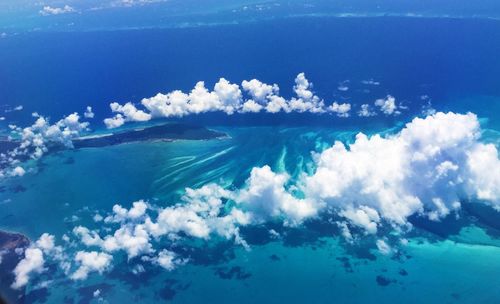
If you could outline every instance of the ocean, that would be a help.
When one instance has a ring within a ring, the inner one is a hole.
[[[243,187],[253,167],[269,165],[273,171],[290,175],[292,185],[302,174],[313,172],[314,153],[322,152],[336,141],[351,143],[359,131],[368,134],[395,134],[430,102],[437,111],[478,114],[483,132],[482,140],[500,147],[500,21],[486,19],[377,17],[369,18],[304,17],[225,25],[162,29],[108,30],[77,32],[28,32],[0,39],[0,104],[7,109],[23,104],[23,111],[3,112],[2,131],[10,124],[27,125],[33,122],[32,111],[55,119],[91,105],[96,115],[90,124],[93,131],[104,132],[102,120],[110,115],[109,102],[139,102],[143,98],[177,89],[189,91],[197,81],[204,80],[210,88],[221,76],[235,83],[255,78],[268,83],[278,83],[282,96],[291,97],[295,75],[303,71],[314,84],[314,92],[328,101],[349,102],[356,106],[392,95],[407,108],[398,116],[386,116],[341,118],[330,115],[296,114],[233,114],[209,113],[168,120],[196,124],[229,134],[227,138],[197,141],[143,142],[104,147],[60,151],[31,162],[26,176],[0,181],[0,229],[22,233],[34,240],[46,231],[59,239],[77,226],[100,228],[93,218],[96,213],[107,214],[117,202],[127,208],[132,202],[143,199],[160,208],[178,203],[186,187],[196,188],[214,182],[234,190]],[[243,229],[242,234],[250,246],[250,250],[216,237],[177,250],[186,252],[186,263],[169,272],[151,265],[134,273],[141,261],[116,253],[111,270],[102,275],[90,274],[88,280],[76,282],[69,279],[52,265],[27,288],[26,303],[89,303],[93,302],[252,303],[497,303],[500,298],[500,212],[471,206],[461,211],[461,220],[453,218],[442,224],[412,218],[415,227],[406,244],[390,255],[381,254],[370,235],[358,245],[348,244],[340,235],[337,225],[315,220],[298,227],[283,227],[273,222]],[[69,246],[64,249],[69,256],[79,248]],[[381,82],[374,87],[363,84],[366,80]],[[339,84],[347,84],[348,91],[338,90]],[[270,228],[278,231],[279,236],[269,236]],[[48,288],[37,284],[45,281],[51,282]],[[392,231],[387,239],[398,238]]]

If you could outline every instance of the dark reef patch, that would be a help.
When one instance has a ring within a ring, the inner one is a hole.
[[[11,186],[10,191],[14,193],[18,193],[25,192],[27,190],[24,186],[20,185],[17,185],[12,187]]]
[[[201,247],[198,243],[198,246],[195,245],[191,246],[182,246],[171,248],[176,253],[181,256],[188,257],[191,263],[195,265],[209,266],[229,262],[227,261],[233,260],[236,256],[234,252],[235,249],[234,242],[222,241],[214,244],[204,243]]]
[[[168,279],[164,281],[165,286],[155,293],[156,298],[157,298],[165,300],[172,300],[179,291],[183,291],[189,288],[190,287],[190,283],[182,284],[176,280],[170,279]]]
[[[22,297],[22,301],[26,304],[31,303],[46,303],[50,294],[47,288],[40,288],[42,289],[38,289],[30,291],[29,293]]]
[[[376,281],[379,286],[387,286],[391,284],[392,283],[396,283],[396,280],[392,279],[389,278],[381,275],[379,275],[376,277]]]
[[[97,284],[80,288],[77,290],[80,297],[78,304],[85,304],[89,303],[95,298],[93,293],[97,290],[101,291],[100,292],[100,296],[103,296],[110,292],[114,285],[109,284],[105,283],[99,283],[101,284]]]
[[[75,159],[73,157],[70,157],[66,158],[63,162],[63,164],[70,165],[75,163]]]
[[[215,274],[221,278],[222,279],[230,279],[245,280],[252,276],[252,274],[244,271],[241,267],[237,266],[234,266],[230,268],[224,267],[220,267],[215,269]]]
[[[161,270],[157,267],[152,266],[148,264],[144,265],[141,264],[136,264],[136,266],[140,265],[143,271],[136,271],[136,274],[130,270],[132,267],[134,260],[129,263],[125,261],[115,266],[113,269],[108,275],[110,278],[122,281],[124,283],[129,286],[131,290],[136,290],[142,286],[150,284],[152,279],[159,274]]]
[[[338,257],[337,260],[341,262],[343,267],[346,272],[351,273],[353,272],[353,268],[348,257]]]
[[[270,260],[276,262],[281,260],[281,258],[275,254],[273,254],[269,256]]]

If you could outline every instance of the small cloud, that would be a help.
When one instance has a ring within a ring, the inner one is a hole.
[[[372,111],[370,105],[368,104],[363,104],[361,105],[361,109],[362,110],[358,111],[358,116],[363,117],[369,117],[378,115],[375,113],[377,112]]]
[[[84,117],[86,118],[90,118],[88,119],[94,118],[95,114],[93,113],[92,108],[91,106],[87,106],[86,109],[85,113],[84,111]]]
[[[345,92],[349,90],[348,84],[351,82],[349,80],[345,80],[340,83],[339,84],[337,88],[340,91]]]
[[[361,81],[362,84],[367,85],[371,85],[376,86],[380,85],[380,82],[376,81],[372,80],[374,79],[368,79],[370,80],[365,80]]]
[[[40,14],[44,16],[55,15],[59,15],[63,14],[76,12],[76,10],[72,7],[68,5],[63,6],[65,7],[58,7],[44,6],[42,10],[39,11]]]
[[[11,173],[11,176],[15,177],[17,177],[15,176],[20,177],[24,176],[26,172],[22,167],[18,166],[14,168]]]
[[[376,241],[376,245],[378,249],[382,254],[387,255],[391,253],[392,251],[391,247],[384,241],[384,240],[380,239]]]
[[[349,112],[351,109],[351,105],[348,103],[339,104],[336,102],[333,103],[333,104],[328,107],[328,110],[337,114],[338,117],[341,117],[346,118],[350,116]]]
[[[384,99],[378,99],[375,101],[375,105],[379,107],[382,112],[387,115],[398,115],[401,113],[398,109],[398,105],[396,104],[396,100],[393,96],[389,95]]]
[[[5,111],[3,112],[8,113],[16,111],[20,111],[23,110],[24,106],[23,108],[23,105],[19,105],[13,108],[9,108],[5,109]]]

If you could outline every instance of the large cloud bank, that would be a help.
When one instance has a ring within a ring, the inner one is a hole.
[[[114,253],[123,252],[129,259],[140,257],[140,261],[160,266],[169,271],[187,260],[173,251],[168,244],[190,238],[206,240],[214,237],[233,240],[244,247],[248,246],[240,234],[240,227],[280,220],[284,225],[295,226],[309,219],[336,220],[344,237],[352,240],[356,234],[378,234],[380,225],[390,225],[402,233],[411,228],[408,218],[414,214],[437,221],[460,209],[462,200],[479,201],[500,210],[500,161],[496,146],[480,142],[481,129],[477,118],[473,113],[461,114],[439,112],[425,118],[415,118],[398,133],[387,137],[358,134],[355,141],[349,145],[337,142],[314,157],[315,172],[303,175],[294,183],[286,173],[274,173],[269,166],[253,168],[243,189],[228,190],[216,184],[209,184],[197,189],[187,189],[179,204],[163,208],[153,206],[144,201],[137,201],[128,209],[116,204],[111,213],[105,216],[95,217],[102,229],[93,230],[82,226],[75,227],[71,236],[65,236],[66,242],[84,247],[73,257],[64,257],[52,242],[40,242],[25,252],[25,257],[16,268],[16,288],[25,285],[31,274],[44,272],[44,256],[57,260],[73,280],[84,279],[92,272],[102,273],[110,268]],[[383,254],[391,254],[391,247],[383,240],[378,240],[377,246]],[[274,88],[260,89],[254,97],[263,96]],[[330,218],[333,210],[335,217]]]
[[[161,93],[149,98],[142,99],[141,103],[142,109],[129,102],[122,105],[114,102],[109,105],[115,115],[103,121],[108,128],[116,128],[130,121],[147,121],[153,118],[166,117],[180,117],[192,114],[197,114],[216,111],[223,112],[229,115],[236,113],[257,113],[261,112],[272,113],[284,112],[288,113],[295,112],[302,113],[306,112],[313,113],[331,113],[341,117],[349,117],[352,106],[348,103],[340,103],[334,102],[327,106],[324,100],[316,95],[313,90],[313,85],[306,77],[304,73],[299,73],[295,79],[293,90],[295,96],[290,99],[286,99],[280,95],[278,84],[267,84],[255,79],[249,81],[245,80],[239,85],[222,78],[215,84],[212,90],[208,89],[203,81],[198,82],[192,90],[186,93],[179,90],[175,90],[165,94]],[[375,105],[379,107],[381,112],[387,115],[396,115],[400,113],[395,97],[389,96],[385,99],[377,100]],[[376,112],[366,115],[366,111],[360,112],[359,116],[376,116]]]

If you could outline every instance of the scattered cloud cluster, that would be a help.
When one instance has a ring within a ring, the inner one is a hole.
[[[189,237],[204,240],[214,237],[233,240],[244,247],[248,247],[239,230],[241,226],[261,224],[270,221],[279,221],[288,226],[295,226],[320,215],[328,217],[333,213],[337,216],[328,219],[337,221],[342,236],[353,243],[356,233],[377,235],[381,225],[389,225],[402,232],[412,228],[407,218],[415,214],[437,221],[460,209],[462,200],[478,200],[500,210],[500,161],[496,146],[480,142],[480,127],[477,117],[473,113],[461,114],[439,112],[424,118],[415,118],[396,134],[388,136],[358,134],[354,142],[348,145],[336,141],[330,148],[314,155],[314,172],[301,175],[293,184],[287,174],[273,172],[269,166],[253,168],[244,188],[229,190],[215,184],[209,184],[197,189],[188,188],[178,204],[162,208],[143,201],[134,202],[128,210],[117,203],[109,215],[94,217],[102,229],[92,230],[80,225],[74,228],[72,237],[77,239],[70,243],[86,246],[68,261],[63,258],[50,236],[44,236],[25,252],[25,257],[15,269],[17,287],[25,285],[30,276],[44,271],[44,257],[57,258],[73,280],[86,278],[90,272],[102,273],[112,267],[113,253],[124,252],[129,259],[140,257],[141,263],[150,263],[170,270],[187,261],[168,246]],[[382,254],[390,254],[394,251],[384,238],[379,238],[375,244]],[[263,87],[255,91],[255,99],[262,98],[275,89]]]
[[[378,99],[375,101],[375,105],[379,107],[382,112],[387,115],[391,115],[395,114],[396,115],[400,114],[400,112],[396,103],[396,99],[392,96],[388,95],[385,99]]]
[[[41,237],[28,248],[24,249],[24,257],[16,266],[14,270],[15,279],[11,287],[15,289],[21,288],[28,284],[33,275],[40,274],[47,271],[45,264],[47,255],[53,260],[58,262],[61,269],[66,273],[70,264],[67,262],[68,258],[65,254],[62,246],[56,246],[54,236],[44,233]]]
[[[239,85],[222,78],[215,84],[212,90],[208,89],[203,81],[198,82],[190,92],[186,93],[179,90],[175,90],[165,94],[161,93],[149,98],[142,99],[141,106],[145,109],[140,109],[134,104],[129,102],[122,105],[114,102],[109,105],[115,115],[103,121],[108,128],[117,128],[130,121],[147,121],[154,118],[165,117],[180,117],[192,114],[197,114],[218,111],[230,115],[236,113],[257,113],[261,112],[272,113],[284,112],[289,113],[293,112],[304,113],[332,113],[340,117],[349,117],[352,107],[351,103],[340,103],[334,102],[326,106],[325,101],[313,93],[313,84],[306,78],[304,73],[299,73],[295,79],[293,90],[295,96],[288,100],[280,96],[278,84],[267,84],[255,79],[245,80]],[[388,96],[384,104],[380,104],[382,100],[375,103],[380,108],[382,112],[388,115],[396,115],[400,113],[398,105],[392,96]],[[363,105],[359,115],[369,117],[377,114],[369,110],[369,105]]]
[[[15,148],[6,152],[0,154],[0,171],[0,178],[6,176],[23,176],[26,171],[19,164],[21,158],[29,158],[38,159],[52,147],[55,146],[73,147],[72,140],[88,129],[89,122],[82,122],[79,114],[75,112],[61,119],[53,124],[51,124],[49,118],[41,116],[37,113],[32,113],[36,119],[34,123],[28,127],[22,128],[15,125],[9,125],[11,132],[9,139],[19,141],[19,145]],[[84,115],[88,118],[91,112],[93,114],[88,108]]]

